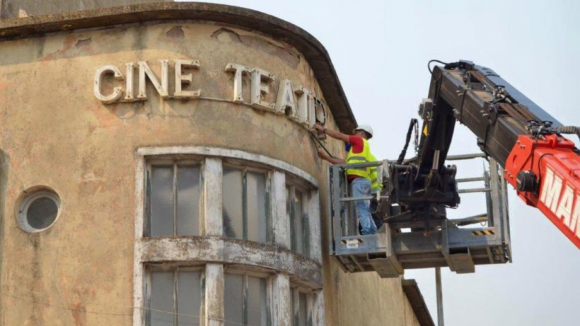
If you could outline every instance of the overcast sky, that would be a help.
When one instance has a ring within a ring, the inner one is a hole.
[[[371,123],[375,131],[371,146],[376,157],[395,159],[401,150],[409,120],[416,116],[418,104],[427,95],[430,78],[426,65],[431,58],[448,62],[465,59],[491,68],[565,125],[580,125],[577,78],[580,74],[580,66],[576,61],[580,56],[580,2],[569,0],[496,1],[326,1],[304,0],[280,1],[241,0],[233,1],[222,0],[213,2],[234,5],[261,11],[288,21],[308,31],[327,48],[358,123]],[[492,325],[578,325],[580,283],[577,279],[580,272],[580,251],[537,210],[524,206],[510,189],[510,209],[513,264],[476,267],[476,273],[459,275],[446,269],[442,270],[445,325]],[[437,321],[434,270],[407,271],[404,277],[416,279],[427,301],[433,319]],[[464,128],[457,128],[451,153],[458,154],[477,151],[474,136]],[[479,213],[469,204],[468,209],[458,210]],[[463,201],[469,203],[471,199],[462,197]]]

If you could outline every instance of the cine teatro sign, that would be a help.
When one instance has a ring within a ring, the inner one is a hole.
[[[153,85],[159,96],[165,100],[177,99],[184,100],[193,100],[202,99],[202,89],[194,85],[194,73],[202,68],[198,60],[187,60],[175,59],[171,65],[169,60],[160,60],[161,75],[159,78],[154,74],[147,62],[138,60],[137,67],[131,62],[125,64],[124,74],[117,66],[107,65],[98,69],[94,76],[94,94],[97,99],[105,104],[142,101],[147,101],[146,83],[147,79]],[[323,103],[313,91],[300,85],[295,85],[288,79],[281,79],[276,90],[272,97],[275,101],[269,102],[265,101],[265,96],[274,91],[275,76],[267,71],[260,68],[254,68],[234,63],[228,63],[223,71],[227,74],[233,74],[232,97],[231,102],[247,104],[255,109],[282,115],[310,129],[317,122],[324,123],[326,119],[326,114]],[[115,86],[107,91],[104,90],[104,81],[107,76],[113,76]],[[243,82],[248,79],[250,80],[249,99],[244,97]],[[169,89],[170,66],[173,66],[174,89]],[[135,95],[135,78],[137,78],[137,92]]]

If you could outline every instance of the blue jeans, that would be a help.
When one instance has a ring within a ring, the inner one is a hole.
[[[377,230],[376,226],[372,218],[370,210],[370,200],[355,200],[355,206],[356,214],[359,219],[361,228],[361,235],[375,234]],[[351,182],[352,196],[356,197],[371,196],[371,183],[369,179],[363,178],[356,178]]]

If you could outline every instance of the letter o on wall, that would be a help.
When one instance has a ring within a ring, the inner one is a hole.
[[[16,218],[20,228],[27,232],[33,233],[43,231],[54,225],[59,216],[61,203],[58,194],[53,190],[47,187],[40,186],[30,188],[21,195],[16,206]]]

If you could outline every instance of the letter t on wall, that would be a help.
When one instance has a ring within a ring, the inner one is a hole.
[[[242,78],[244,74],[248,75],[252,68],[241,65],[232,63],[227,63],[225,70],[227,72],[234,72],[234,93],[233,102],[240,103],[244,102],[243,95],[242,90],[243,92],[242,85]]]

